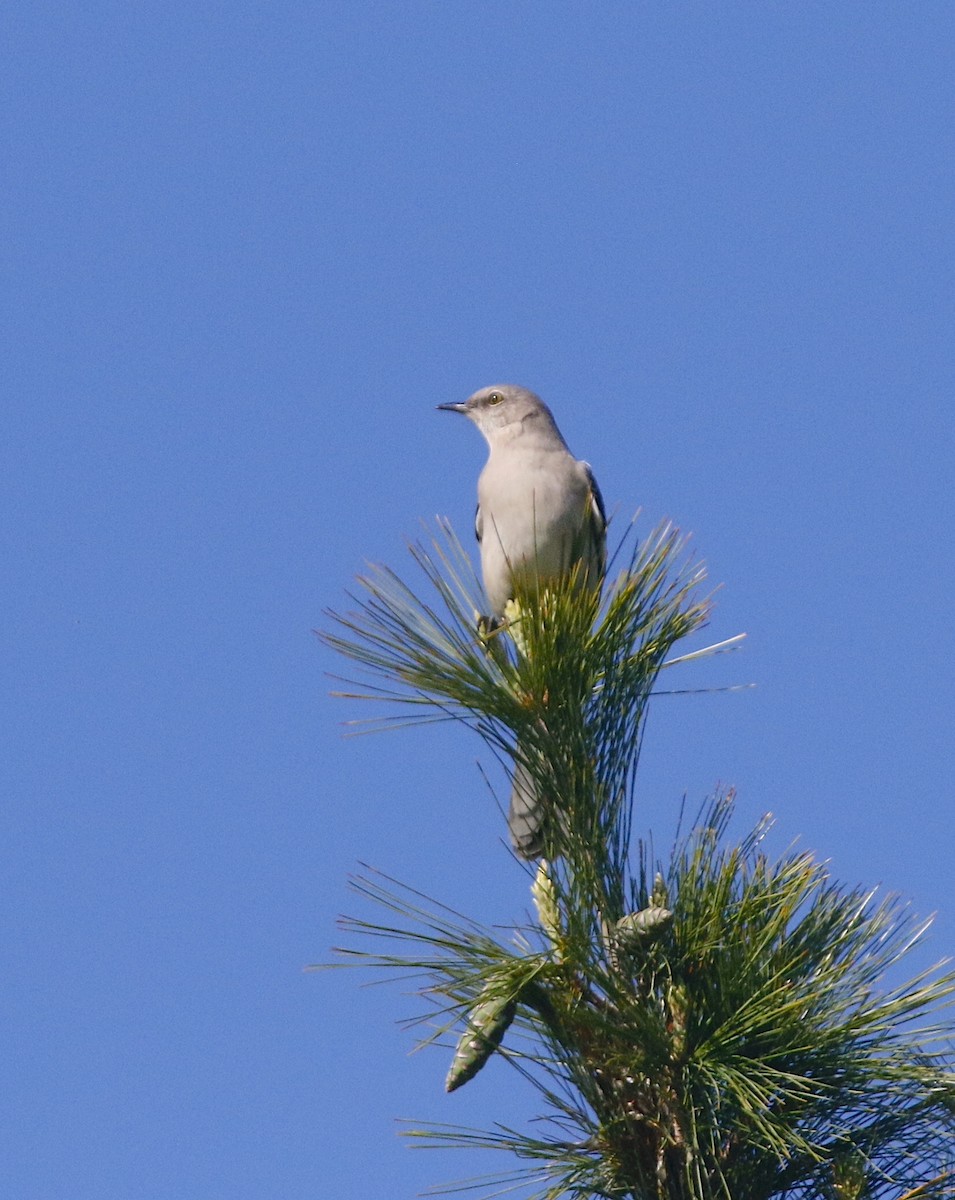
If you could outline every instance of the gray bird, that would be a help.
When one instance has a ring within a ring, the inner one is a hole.
[[[487,440],[490,455],[478,481],[478,504],[475,527],[480,549],[483,582],[495,616],[500,618],[515,593],[515,578],[532,587],[566,576],[579,561],[582,583],[598,587],[606,566],[606,518],[602,498],[588,463],[573,458],[547,405],[531,391],[515,385],[495,385],[478,390],[466,402],[438,405],[440,409],[468,415]],[[542,830],[544,807],[518,750],[508,817],[511,840],[517,852],[525,858],[539,857],[543,851]]]

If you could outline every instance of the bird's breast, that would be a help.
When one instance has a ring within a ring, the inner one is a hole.
[[[581,527],[588,516],[590,499],[585,473],[571,456],[565,454],[536,456],[521,464],[490,459],[479,480],[478,493],[483,528],[481,544],[482,569],[486,590],[496,612],[501,612],[513,593],[513,579],[516,574],[532,570],[536,580],[543,582],[567,572],[572,562],[574,547],[579,545]]]

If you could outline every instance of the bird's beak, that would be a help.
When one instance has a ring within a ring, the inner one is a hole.
[[[450,411],[464,414],[468,413],[467,404],[462,402],[452,403],[441,404],[437,406],[437,409],[443,411]]]

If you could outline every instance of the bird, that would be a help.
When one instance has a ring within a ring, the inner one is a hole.
[[[477,427],[488,443],[489,457],[478,479],[475,530],[479,544],[483,583],[494,617],[500,620],[520,586],[535,588],[566,577],[576,568],[581,586],[600,587],[606,567],[606,515],[603,499],[589,464],[573,457],[547,405],[532,390],[508,383],[483,387],[463,402],[437,405],[440,410],[465,414]],[[515,851],[526,860],[543,855],[546,809],[519,748],[516,752],[508,817],[509,834]]]

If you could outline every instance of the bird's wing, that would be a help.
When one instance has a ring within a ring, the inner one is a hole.
[[[607,521],[604,501],[590,465],[582,461],[590,491],[589,529],[599,562],[599,570],[602,577],[606,566],[606,535]]]
[[[590,489],[592,510],[591,517],[594,524],[595,532],[603,533],[606,529],[607,523],[606,512],[603,498],[590,465],[586,462],[582,462]]]

